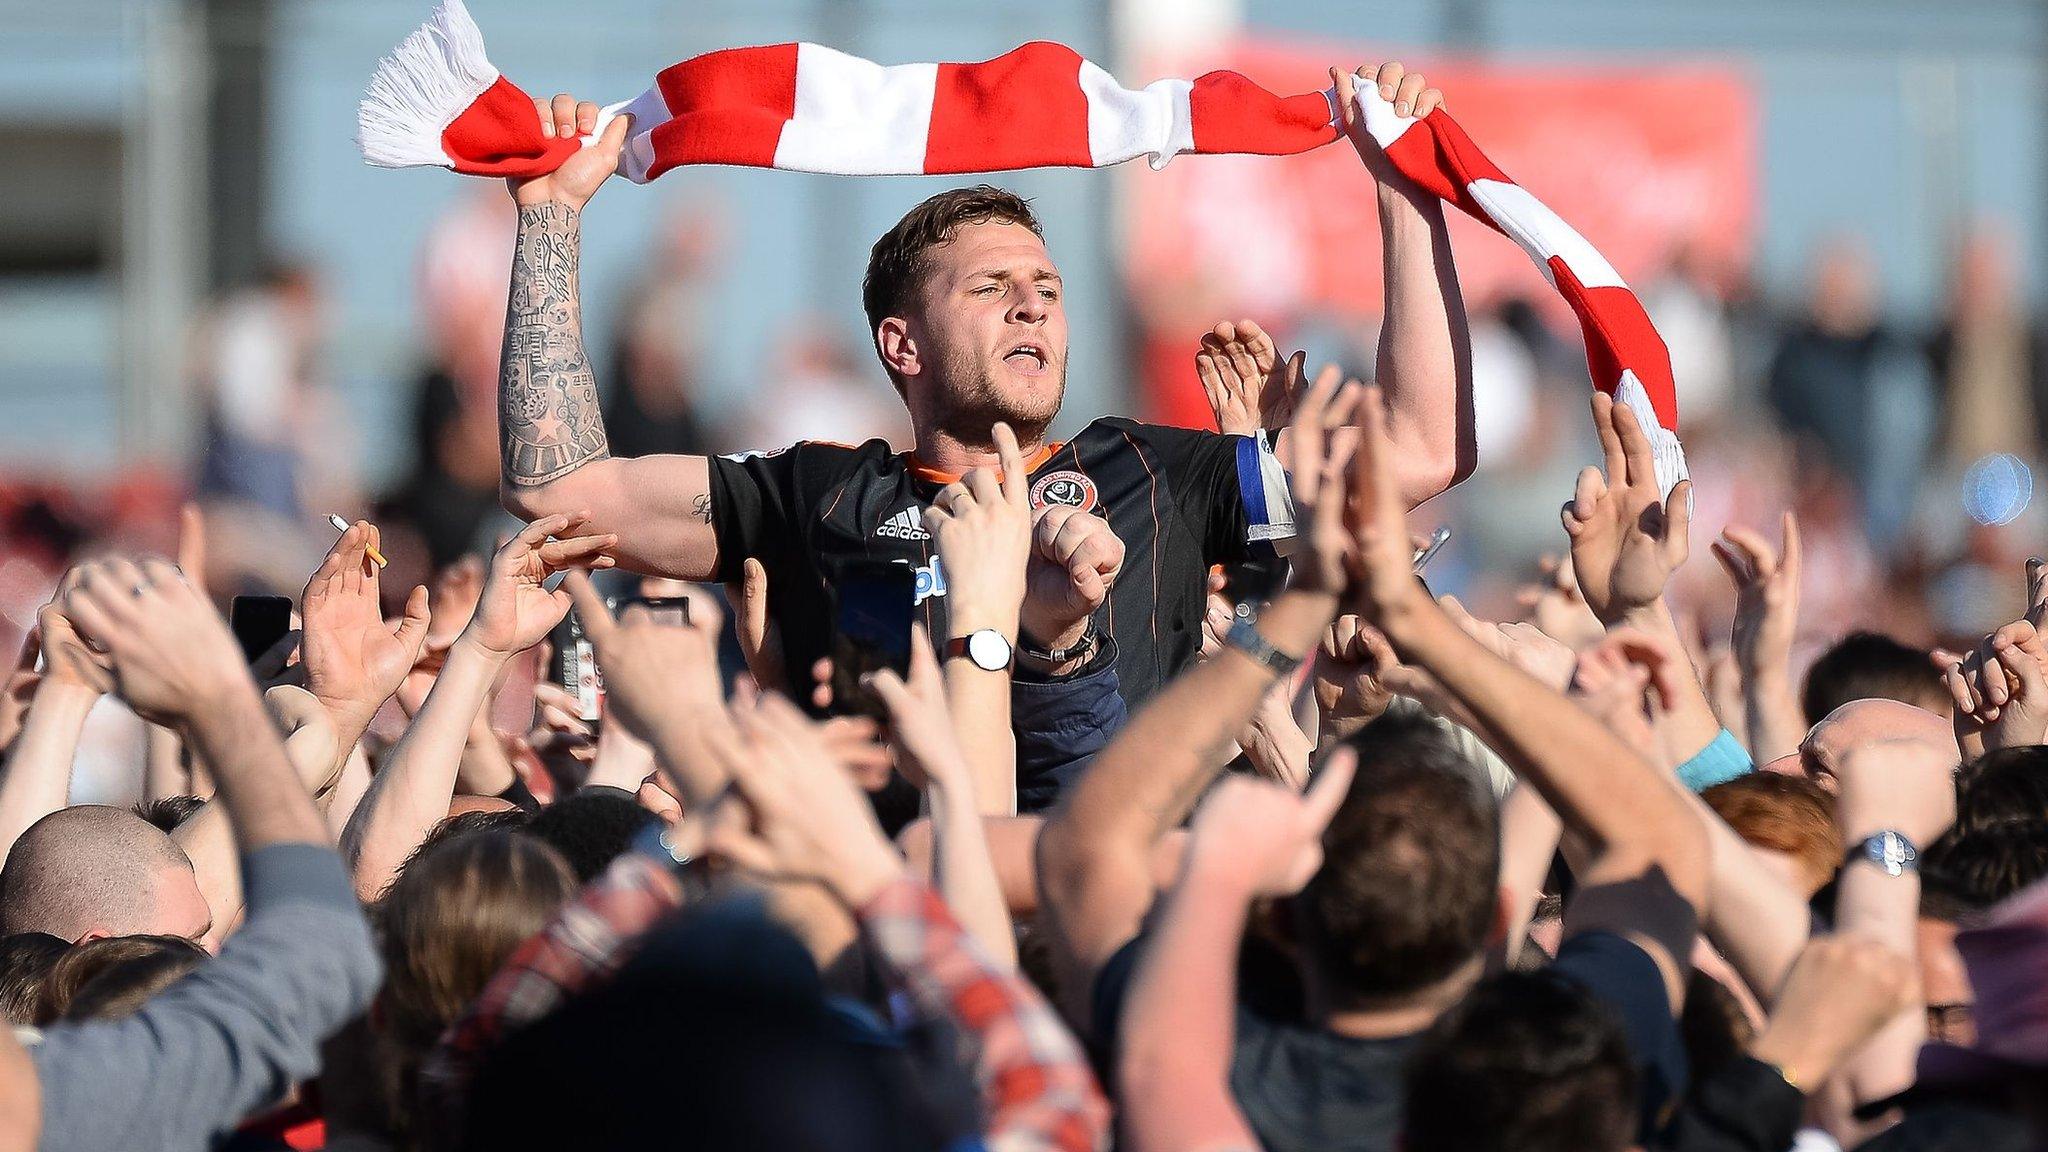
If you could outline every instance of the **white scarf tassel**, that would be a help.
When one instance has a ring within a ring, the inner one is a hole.
[[[358,144],[369,164],[392,168],[425,165],[453,166],[440,143],[446,127],[499,79],[500,73],[487,59],[482,33],[460,0],[442,0],[429,22],[409,35],[377,66],[359,108]]]

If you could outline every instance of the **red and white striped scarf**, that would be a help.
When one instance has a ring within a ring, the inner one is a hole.
[[[479,30],[459,0],[442,0],[432,19],[379,64],[359,111],[359,142],[369,163],[391,167],[438,165],[476,176],[534,176],[552,171],[621,113],[634,117],[618,170],[635,183],[648,181],[679,165],[715,163],[845,175],[950,174],[1055,166],[1102,167],[1145,156],[1156,169],[1181,153],[1291,155],[1328,144],[1340,137],[1334,91],[1279,97],[1234,72],[1214,71],[1194,80],[1166,79],[1132,91],[1066,46],[1036,41],[987,62],[883,66],[807,42],[722,50],[688,59],[659,72],[652,87],[630,102],[608,106],[592,137],[560,139],[543,136],[530,98],[489,64]],[[1660,485],[1666,492],[1686,475],[1668,353],[1640,303],[1611,265],[1583,236],[1498,169],[1442,109],[1420,118],[1400,116],[1372,84],[1357,89],[1364,123],[1398,172],[1519,244],[1580,319],[1593,385],[1632,407],[1653,443]]]

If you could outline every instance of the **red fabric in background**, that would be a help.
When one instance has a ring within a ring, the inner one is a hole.
[[[1756,226],[1757,132],[1754,94],[1747,79],[1732,65],[1680,61],[1656,67],[1434,60],[1399,48],[1247,38],[1212,54],[1149,60],[1131,75],[1187,75],[1213,68],[1236,70],[1275,92],[1326,87],[1330,63],[1401,59],[1446,92],[1446,108],[1503,171],[1583,233],[1635,288],[1645,288],[1681,242],[1730,270],[1746,266]],[[1377,317],[1383,288],[1377,216],[1370,178],[1348,143],[1293,156],[1183,158],[1159,173],[1134,165],[1118,173],[1125,277],[1142,324],[1138,408],[1153,418],[1194,428],[1214,425],[1191,365],[1196,341],[1217,320],[1250,317],[1285,334],[1303,317],[1320,315],[1368,325]],[[1569,335],[1576,320],[1519,247],[1484,225],[1452,211],[1450,229],[1463,291],[1475,307],[1511,294],[1530,298]]]

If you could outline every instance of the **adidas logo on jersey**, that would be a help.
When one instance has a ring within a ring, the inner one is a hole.
[[[929,533],[922,527],[922,509],[914,505],[902,510],[887,520],[876,529],[875,536],[910,540],[929,540]]]

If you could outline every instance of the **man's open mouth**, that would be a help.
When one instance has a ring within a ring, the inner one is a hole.
[[[1014,347],[1004,357],[1005,361],[1016,367],[1028,370],[1042,370],[1048,365],[1049,358],[1043,346],[1028,342]]]

